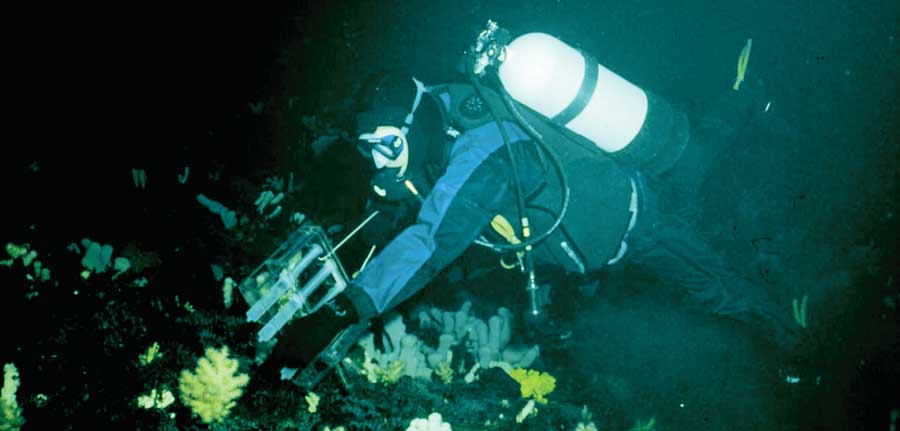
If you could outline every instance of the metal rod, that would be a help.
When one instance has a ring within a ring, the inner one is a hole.
[[[373,218],[381,211],[376,210],[368,217],[362,222],[341,241],[327,254],[325,256],[319,257],[319,261],[323,261],[329,258],[353,236]]]

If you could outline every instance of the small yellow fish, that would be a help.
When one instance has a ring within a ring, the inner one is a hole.
[[[740,85],[744,80],[746,68],[749,61],[749,57],[751,52],[752,44],[752,38],[748,38],[746,43],[740,54],[737,65],[737,75],[736,80],[733,86],[733,90],[737,91],[740,87]]]

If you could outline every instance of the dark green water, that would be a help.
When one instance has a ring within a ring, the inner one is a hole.
[[[7,200],[1,241],[30,245],[53,274],[51,282],[36,285],[22,266],[0,267],[6,338],[0,350],[0,362],[17,364],[22,382],[18,394],[28,429],[87,429],[98,426],[134,429],[201,429],[187,408],[177,403],[166,413],[141,411],[132,399],[159,384],[176,390],[178,371],[191,367],[206,346],[230,345],[253,381],[226,423],[226,429],[301,429],[346,423],[352,415],[371,429],[391,429],[437,409],[458,429],[478,429],[500,398],[517,399],[517,390],[486,376],[481,388],[402,385],[395,391],[379,388],[347,394],[333,381],[323,382],[327,402],[317,418],[306,417],[302,391],[266,375],[253,363],[255,327],[242,323],[245,303],[226,310],[208,265],[218,263],[235,279],[245,278],[291,229],[285,218],[268,224],[255,218],[237,237],[195,202],[196,193],[208,194],[253,218],[253,202],[267,177],[293,174],[302,188],[287,203],[323,225],[354,225],[361,213],[367,177],[354,149],[337,144],[318,157],[308,147],[317,136],[349,129],[348,97],[366,74],[381,68],[404,68],[430,84],[454,79],[456,60],[488,18],[516,34],[547,32],[595,56],[599,62],[639,86],[660,95],[695,120],[732,93],[737,58],[748,37],[754,41],[742,91],[755,91],[759,102],[742,133],[712,164],[697,205],[699,230],[733,267],[767,291],[790,319],[792,299],[808,296],[808,322],[798,384],[787,382],[774,355],[751,327],[718,320],[685,306],[663,274],[613,273],[595,298],[583,299],[561,278],[553,300],[574,334],[564,347],[548,350],[539,367],[557,375],[557,400],[520,429],[572,429],[582,404],[590,407],[600,430],[628,430],[635,421],[655,417],[657,430],[815,430],[888,429],[891,411],[900,409],[898,334],[900,135],[900,2],[491,1],[439,1],[300,2],[270,6],[219,4],[26,14],[28,42],[15,49],[18,101],[14,110],[30,121],[13,121],[23,132],[9,135],[2,164]],[[150,256],[146,269],[115,281],[104,275],[82,281],[79,257],[66,248],[85,237]],[[462,296],[480,298],[486,305],[524,306],[521,278],[491,273],[462,287],[443,278],[422,299],[455,308]],[[158,370],[136,366],[136,357],[155,340],[168,352]],[[130,183],[132,168],[147,170],[149,187],[140,191]],[[350,244],[344,264],[355,269],[366,248]],[[176,179],[190,165],[192,178],[184,185]],[[128,284],[142,276],[151,283],[143,289]],[[262,102],[263,111],[254,115],[249,105]],[[416,397],[391,403],[390,396]],[[339,408],[341,396],[354,407]]]

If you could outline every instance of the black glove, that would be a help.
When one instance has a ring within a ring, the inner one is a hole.
[[[302,368],[309,364],[320,352],[324,350],[339,332],[360,320],[360,313],[345,293],[340,293],[334,300],[327,304],[311,315],[299,319],[295,319],[285,326],[277,336],[278,341],[269,359],[278,366],[297,368]]]

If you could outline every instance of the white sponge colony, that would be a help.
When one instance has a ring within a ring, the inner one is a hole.
[[[102,245],[87,238],[84,238],[81,243],[85,249],[85,253],[81,260],[82,266],[86,269],[81,274],[84,279],[87,279],[91,273],[104,273],[111,265],[116,272],[111,279],[115,279],[129,269],[131,265],[130,261],[126,258],[120,257],[115,258],[114,263],[111,264],[113,249],[112,245],[108,244]]]
[[[84,238],[81,243],[85,250],[85,254],[81,261],[83,267],[90,271],[101,273],[105,272],[110,265],[113,248],[110,244],[102,245],[87,238]]]
[[[412,420],[406,431],[452,431],[451,424],[443,422],[442,417],[440,413],[434,412],[429,415],[427,419],[419,418]]]
[[[195,197],[199,202],[213,213],[219,215],[226,229],[232,229],[237,223],[236,213],[218,202],[210,199],[203,194],[199,194]]]

